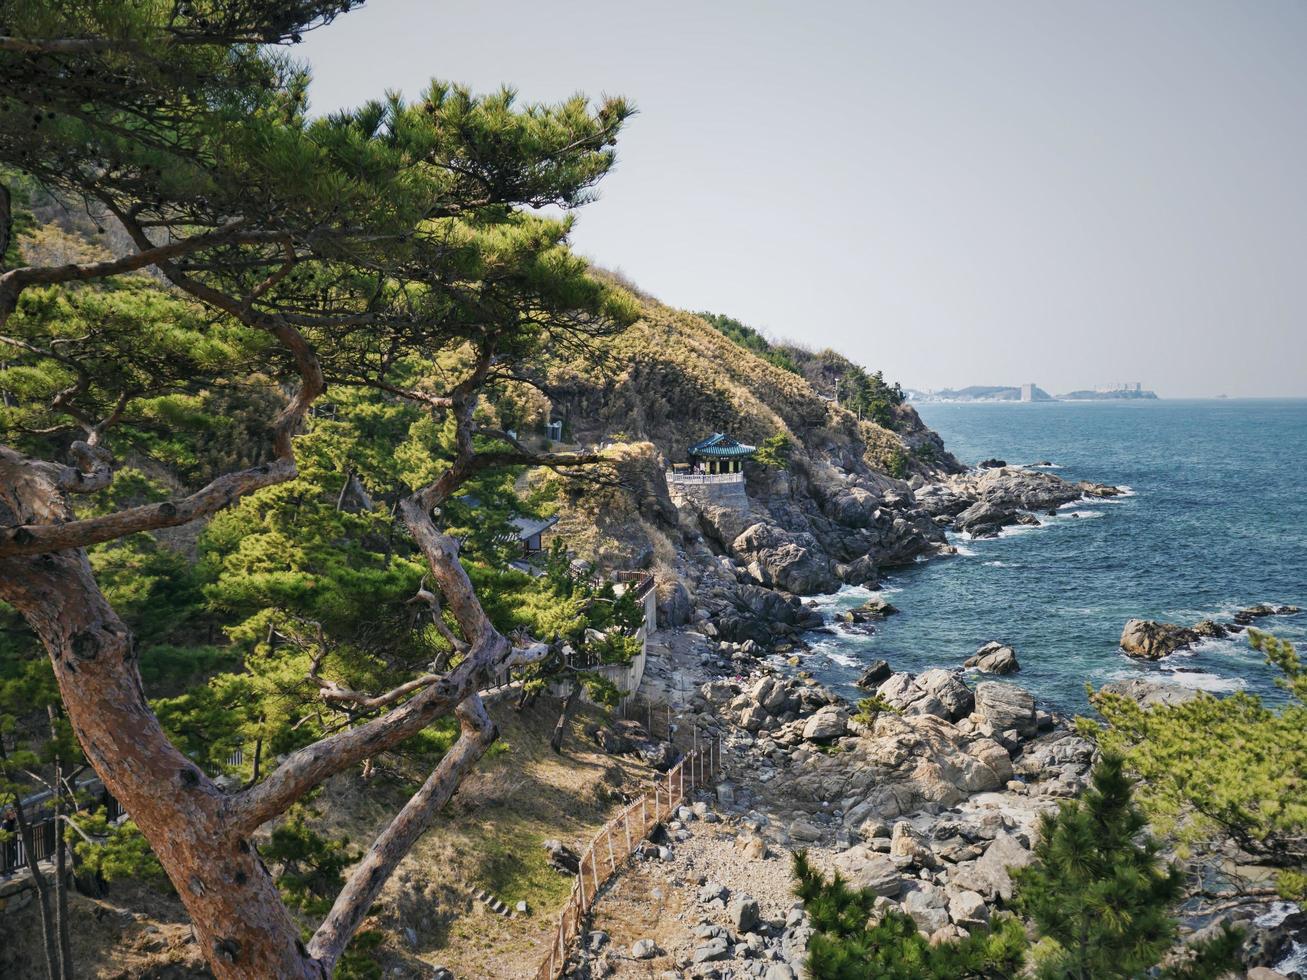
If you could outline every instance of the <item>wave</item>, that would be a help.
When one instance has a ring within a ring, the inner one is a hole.
[[[989,567],[1010,567],[1010,563],[999,560],[995,560],[991,561],[986,561],[982,564]]]
[[[1225,677],[1212,673],[1193,671],[1167,673],[1167,682],[1185,688],[1206,691],[1212,693],[1231,693],[1245,689],[1248,683],[1242,678]]]
[[[975,557],[978,553],[965,545],[955,543],[951,546],[955,549],[956,554],[967,557]]]

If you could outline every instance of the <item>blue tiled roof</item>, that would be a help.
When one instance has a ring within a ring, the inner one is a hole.
[[[757,447],[740,443],[731,436],[721,433],[716,433],[691,447],[688,451],[689,456],[716,457],[740,457],[752,455]]]

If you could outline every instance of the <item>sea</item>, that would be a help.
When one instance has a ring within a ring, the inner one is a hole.
[[[804,667],[851,698],[860,693],[853,683],[870,660],[885,659],[896,672],[958,667],[982,644],[996,639],[1014,647],[1022,669],[1010,679],[1031,691],[1043,705],[1068,714],[1088,711],[1087,690],[1113,680],[1142,677],[1219,694],[1245,690],[1275,704],[1287,696],[1275,683],[1277,673],[1241,634],[1200,644],[1152,664],[1125,657],[1117,645],[1125,621],[1137,617],[1190,625],[1205,618],[1228,622],[1235,610],[1261,602],[1307,606],[1307,400],[1221,399],[1022,403],[914,403],[925,422],[942,436],[948,449],[968,466],[993,457],[1014,465],[1053,464],[1050,471],[1071,481],[1084,479],[1127,487],[1128,495],[1110,500],[1085,499],[1066,506],[1036,527],[1012,527],[993,540],[951,536],[957,555],[933,558],[885,574],[879,591],[899,610],[869,633],[839,624],[809,635]],[[1306,613],[1262,619],[1259,626],[1291,640],[1307,656]],[[817,601],[828,614],[855,607],[874,593],[866,588],[847,588]]]

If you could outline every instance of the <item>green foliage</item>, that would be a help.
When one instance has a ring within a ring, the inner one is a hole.
[[[1156,840],[1144,833],[1148,821],[1132,800],[1131,787],[1120,757],[1107,754],[1093,770],[1092,785],[1080,800],[1062,805],[1057,815],[1042,816],[1032,865],[1013,872],[1020,911],[1033,921],[1044,940],[1037,952],[1039,975],[1046,978],[1129,978],[1156,964],[1175,939],[1176,923],[1168,911],[1181,895],[1183,880],[1178,869],[1162,865]]]
[[[1250,641],[1283,673],[1280,682],[1291,700],[1276,709],[1265,705],[1259,697],[1240,692],[1220,699],[1204,693],[1184,703],[1143,708],[1130,698],[1099,691],[1090,697],[1106,724],[1080,719],[1081,730],[1108,751],[1122,754],[1129,769],[1140,777],[1139,798],[1154,823],[1163,833],[1173,833],[1187,843],[1228,835],[1252,854],[1291,870],[1307,859],[1302,843],[1307,837],[1307,742],[1307,675],[1291,643],[1251,630]],[[1287,874],[1281,878],[1286,897],[1306,899],[1301,877]]]
[[[932,945],[908,915],[892,909],[878,915],[874,890],[852,888],[837,874],[828,880],[811,865],[803,851],[794,854],[795,893],[803,902],[814,932],[809,945],[807,968],[814,980],[963,980],[970,978],[1007,978],[1016,976],[1025,954],[1026,939],[1020,924],[1012,918],[1000,918],[991,931],[977,930],[964,939]]]
[[[321,917],[330,909],[332,901],[344,883],[344,870],[361,856],[350,845],[348,839],[330,839],[317,832],[308,822],[312,815],[305,804],[297,804],[288,813],[285,819],[273,829],[268,842],[260,847],[260,855],[276,872],[278,887],[288,906],[306,914]]]
[[[894,448],[883,460],[884,469],[887,474],[897,479],[905,479],[909,473],[908,457],[900,448]]]
[[[888,712],[894,714],[901,713],[901,709],[893,705],[877,693],[868,697],[859,699],[857,703],[857,711],[854,716],[855,720],[868,727],[873,726],[878,715],[882,712]]]
[[[1132,799],[1132,788],[1120,758],[1107,753],[1093,771],[1092,785],[1080,800],[1063,804],[1058,813],[1042,817],[1032,865],[1011,872],[1017,887],[1015,906],[1030,923],[1038,940],[1032,947],[1019,920],[998,916],[990,931],[978,930],[963,940],[932,945],[910,917],[893,908],[878,914],[876,893],[851,887],[837,874],[828,880],[812,867],[803,851],[794,856],[795,894],[802,899],[815,933],[810,944],[808,967],[815,980],[851,980],[865,978],[1009,978],[1034,974],[1044,980],[1123,980],[1143,975],[1168,958],[1159,975],[1174,980],[1216,980],[1238,965],[1242,934],[1226,926],[1210,939],[1173,951],[1178,926],[1170,911],[1182,892],[1182,875],[1159,859],[1157,842],[1146,832],[1147,821]]]
[[[756,330],[729,316],[707,312],[701,312],[696,314],[706,321],[727,337],[740,346],[756,354],[775,366],[796,374],[801,373],[791,353],[785,348],[774,345]]]
[[[70,835],[81,871],[97,875],[110,882],[132,879],[148,881],[159,887],[168,888],[168,880],[161,866],[135,823],[130,818],[116,824],[108,820],[105,810],[101,807],[81,812],[73,818],[81,834],[74,833]]]
[[[778,469],[786,469],[789,465],[792,445],[788,436],[783,433],[776,433],[763,441],[758,447],[754,459],[762,465]]]

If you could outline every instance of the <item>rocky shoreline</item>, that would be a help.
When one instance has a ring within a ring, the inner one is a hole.
[[[1126,488],[1066,481],[1049,473],[1000,465],[905,487],[847,489],[832,502],[845,526],[855,526],[881,544],[851,563],[825,552],[822,535],[776,522],[773,496],[743,512],[683,502],[681,514],[703,533],[687,550],[688,584],[660,588],[660,620],[679,627],[656,636],[640,695],[671,707],[685,723],[722,740],[725,774],[720,784],[678,815],[640,873],[684,896],[661,938],[592,940],[573,976],[799,978],[810,929],[790,895],[789,854],[805,848],[818,866],[877,892],[883,908],[899,907],[935,942],[958,937],[989,922],[1013,897],[1008,869],[1028,864],[1039,818],[1085,788],[1096,750],[1064,717],[1041,708],[1029,692],[1003,678],[1020,670],[1017,650],[989,642],[958,668],[897,673],[883,660],[870,665],[858,683],[869,695],[853,704],[817,683],[802,670],[803,634],[824,622],[797,594],[834,590],[842,582],[873,583],[880,567],[910,556],[948,553],[944,530],[987,536],[1084,498],[1121,496]],[[1245,962],[1266,980],[1305,937],[1307,917],[1278,907],[1266,887],[1270,874],[1229,842],[1184,860],[1186,875],[1203,886],[1182,911],[1182,932],[1194,936],[1228,921],[1252,923]],[[1172,696],[1166,686],[1135,679],[1114,688],[1148,705]],[[845,623],[868,628],[895,610],[875,599],[865,607],[841,615]],[[1243,611],[1232,626],[1280,611],[1258,605]]]
[[[1085,788],[1096,750],[1062,716],[1041,709],[1026,690],[976,671],[974,689],[963,672],[937,669],[914,675],[891,672],[874,689],[878,708],[848,703],[804,674],[761,663],[746,677],[736,676],[736,645],[687,629],[660,636],[646,679],[646,695],[672,706],[684,723],[721,737],[725,772],[716,789],[682,810],[662,841],[646,855],[663,886],[685,892],[672,935],[638,946],[605,939],[587,953],[572,975],[579,977],[667,976],[717,980],[748,976],[784,980],[800,977],[809,931],[803,912],[790,898],[789,855],[801,847],[822,867],[880,895],[880,907],[902,909],[933,942],[958,937],[989,922],[1013,898],[1009,869],[1029,864],[1039,818]],[[1182,861],[1188,879],[1203,886],[1182,913],[1182,933],[1194,937],[1229,921],[1250,926],[1245,962],[1266,980],[1304,938],[1307,916],[1287,910],[1265,887],[1272,873],[1228,843]],[[1126,692],[1145,702],[1163,686],[1134,680]]]

